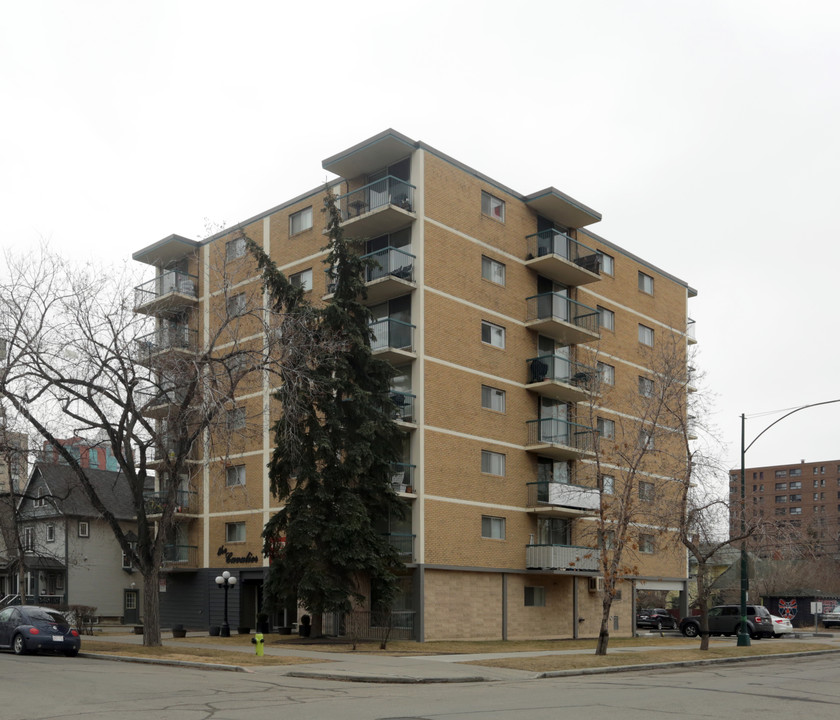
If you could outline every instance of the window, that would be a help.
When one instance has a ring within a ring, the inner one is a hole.
[[[482,321],[481,326],[481,339],[483,343],[489,344],[502,349],[505,347],[505,328],[486,321]]]
[[[645,481],[639,481],[638,493],[639,499],[645,502],[653,502],[655,495],[655,487],[654,483]]]
[[[602,362],[597,362],[597,368],[602,384],[613,386],[615,383],[615,367]]]
[[[481,392],[481,400],[483,408],[501,412],[505,412],[505,391],[488,386],[482,385]]]
[[[246,538],[246,526],[244,522],[225,523],[226,533],[226,542],[230,543],[235,542],[244,542]]]
[[[55,542],[55,525],[51,523],[46,525],[46,542],[51,543]]]
[[[527,607],[545,607],[545,587],[530,587],[526,586],[524,589],[524,605]]]
[[[39,489],[36,497],[33,503],[35,507],[42,507],[46,506],[46,501],[45,492],[43,488]]]
[[[786,508],[775,508],[775,515],[786,515]]]
[[[648,430],[643,429],[639,431],[639,444],[640,448],[651,451],[654,450],[655,445],[654,436],[653,432]]]
[[[312,208],[311,206],[295,213],[290,216],[290,225],[289,230],[290,236],[312,228],[313,220]]]
[[[78,536],[86,538],[90,536],[89,525],[88,521],[79,521],[78,526]]]
[[[790,515],[801,515],[802,513],[802,508],[800,507],[793,507],[791,508],[790,509]]]
[[[654,283],[654,278],[640,271],[638,272],[638,289],[646,294],[653,295]]]
[[[643,553],[650,554],[654,552],[654,539],[653,535],[647,534],[639,534],[639,550]]]
[[[759,490],[760,492],[764,492],[764,485],[762,484],[759,485]]]
[[[780,478],[786,478],[787,476],[787,471],[785,470],[776,470],[775,472],[775,476],[777,479]]]
[[[609,495],[613,495],[615,490],[615,480],[614,476],[608,475],[602,475],[600,480],[600,484],[601,490],[604,494]]]
[[[227,312],[229,317],[236,317],[244,315],[246,311],[246,300],[245,293],[239,293],[239,294],[229,297],[227,301]]]
[[[818,501],[820,499],[819,497],[819,493],[814,493],[813,495],[813,499],[814,501]],[[791,500],[793,503],[793,496],[791,496]],[[798,496],[800,499],[801,501],[801,496]]]
[[[481,209],[483,214],[504,222],[505,216],[505,204],[502,200],[483,191],[482,190],[481,203]]]
[[[654,383],[652,379],[640,376],[638,379],[639,394],[645,397],[652,397],[654,394]]]
[[[788,497],[791,503],[796,502],[801,502],[802,498],[801,494],[792,494]],[[817,499],[815,496],[815,500]]]
[[[609,439],[615,439],[615,421],[598,417],[597,422],[597,431],[602,438]]]
[[[481,452],[481,472],[487,474],[501,476],[505,476],[505,464],[506,458],[505,454],[483,450]]]
[[[504,286],[506,281],[506,266],[503,264],[486,256],[482,256],[482,277],[494,283]]]
[[[597,307],[599,315],[600,328],[612,331],[615,331],[615,312],[600,306]]]
[[[130,557],[126,553],[125,551],[122,551],[121,556],[121,567],[124,569],[131,569],[132,566]]]
[[[653,347],[654,343],[654,331],[652,328],[639,324],[638,327],[638,339],[640,343],[646,346]]]
[[[30,527],[24,528],[23,549],[26,551],[34,551],[34,529]]]
[[[292,286],[301,288],[305,291],[309,291],[312,290],[313,273],[311,268],[294,274],[289,276],[289,281]]]
[[[792,490],[797,489],[801,489],[802,485],[801,481],[794,481],[790,482],[789,487]]]
[[[614,258],[611,256],[601,251],[596,252],[600,262],[600,269],[602,273],[612,276],[614,275]]]
[[[226,483],[227,487],[244,486],[246,482],[246,470],[245,465],[238,465],[236,466],[231,466],[226,468]]]
[[[482,520],[481,533],[483,538],[496,539],[505,539],[505,518],[488,516],[482,516]]]
[[[815,488],[819,487],[819,479],[814,479],[813,483],[813,487]]]
[[[606,550],[611,550],[615,548],[615,531],[611,530],[603,531],[602,537],[603,541],[603,548]]]
[[[226,423],[228,431],[244,429],[246,425],[245,408],[235,408],[227,412]]]
[[[786,503],[787,501],[787,495],[781,495],[779,496],[775,496],[775,503],[780,504]]]
[[[776,483],[775,486],[775,490],[777,491],[782,490],[786,490],[787,488],[787,483]]]
[[[226,244],[226,260],[230,261],[244,256],[246,249],[246,241],[244,237],[240,237],[229,241]]]
[[[791,468],[789,471],[789,476],[792,477],[797,477],[801,476],[801,468]]]

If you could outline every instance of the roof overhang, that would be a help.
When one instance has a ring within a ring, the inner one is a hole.
[[[357,177],[385,167],[405,157],[416,148],[416,142],[392,129],[388,129],[366,140],[323,161],[321,166],[326,170],[346,179]]]
[[[580,228],[602,220],[601,214],[577,201],[553,187],[549,188],[530,194],[524,198],[526,204],[541,215],[563,226],[571,228]]]
[[[188,255],[200,247],[201,243],[178,235],[173,234],[153,244],[134,253],[131,257],[137,261],[158,267],[162,267],[172,262]]]

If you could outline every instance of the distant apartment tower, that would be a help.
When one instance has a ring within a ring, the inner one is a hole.
[[[644,392],[650,347],[674,338],[684,350],[695,341],[686,301],[697,293],[684,282],[587,229],[602,218],[599,213],[552,187],[525,196],[431,147],[390,129],[323,161],[341,210],[346,237],[366,238],[365,253],[375,261],[366,278],[375,350],[396,368],[391,392],[404,438],[402,459],[391,477],[408,510],[405,520],[382,518],[382,528],[400,550],[407,566],[396,610],[417,639],[500,637],[572,637],[597,634],[601,603],[597,544],[592,530],[602,491],[611,492],[610,476],[595,477],[593,445],[596,430],[609,439],[610,428],[630,410],[592,397],[593,378],[625,391]],[[262,526],[280,508],[268,489],[267,466],[271,453],[271,379],[248,387],[237,400],[247,412],[233,421],[254,424],[246,439],[227,457],[205,456],[204,447],[193,447],[190,476],[180,480],[191,498],[188,511],[179,514],[173,539],[177,561],[167,563],[160,608],[164,624],[217,615],[220,598],[212,578],[226,568],[241,580],[231,605],[241,624],[253,626],[268,563],[262,554]],[[237,312],[238,296],[261,291],[257,268],[237,238],[240,230],[260,245],[316,302],[329,302],[333,287],[324,261],[324,188],[315,188],[201,242],[174,235],[136,252],[133,259],[155,267],[155,278],[138,289],[136,310],[156,318],[155,351],[189,352],[203,346],[219,311]],[[633,526],[631,539],[639,548],[638,569],[613,607],[615,630],[627,634],[634,628],[632,587],[684,591],[688,572],[685,553],[652,540],[651,528]],[[650,487],[673,483],[665,472],[645,474]],[[231,268],[224,285],[215,279],[222,264]]]

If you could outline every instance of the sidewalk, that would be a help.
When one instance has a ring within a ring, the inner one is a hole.
[[[376,683],[458,683],[500,681],[517,681],[560,676],[644,670],[654,667],[673,667],[751,661],[758,659],[791,656],[773,654],[755,657],[716,659],[550,672],[545,673],[463,664],[472,661],[508,657],[529,657],[553,655],[592,654],[592,649],[478,654],[412,656],[401,657],[355,653],[339,653],[266,644],[265,654],[323,661],[285,666],[236,666],[236,655],[253,654],[252,646],[245,645],[225,645],[208,636],[206,642],[194,643],[189,647],[230,651],[230,665],[221,666],[215,665],[214,669],[281,675],[289,677]],[[122,643],[142,644],[142,637],[135,635],[119,635],[114,632],[83,638],[82,656],[114,660],[113,656],[96,654],[95,646],[97,641],[118,641]],[[832,637],[804,635],[800,637],[762,642],[795,643],[800,639],[804,641],[825,643],[826,652],[840,652]],[[609,652],[615,655],[661,649],[673,649],[665,644],[657,646],[615,648]],[[186,666],[211,667],[201,663],[146,659],[137,662],[162,663]],[[180,646],[177,642],[164,638],[164,646]]]

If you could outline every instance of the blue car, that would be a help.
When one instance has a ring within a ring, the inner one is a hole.
[[[51,608],[25,605],[5,607],[0,611],[0,649],[10,649],[18,655],[42,650],[61,653],[69,657],[77,655],[80,648],[80,637],[78,631],[70,626],[66,619],[62,614]]]

